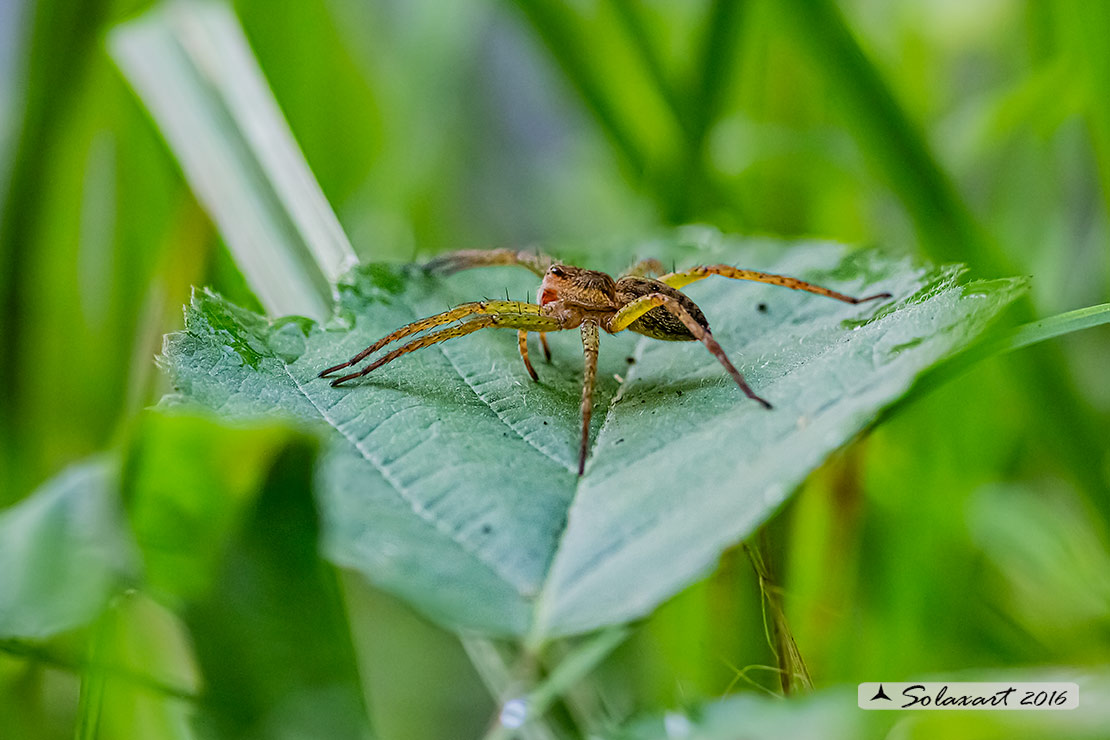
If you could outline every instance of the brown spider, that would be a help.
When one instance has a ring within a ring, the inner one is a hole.
[[[446,275],[479,266],[520,265],[542,277],[536,304],[505,300],[488,300],[463,304],[453,309],[403,326],[349,359],[320,373],[321,378],[356,364],[391,342],[434,327],[459,322],[453,326],[427,333],[383,355],[359,371],[333,379],[332,387],[365,375],[407,353],[488,327],[517,329],[520,355],[532,380],[539,380],[528,356],[527,333],[538,332],[546,358],[551,359],[545,332],[581,328],[585,362],[581,407],[582,425],[578,474],[582,476],[587,455],[599,343],[599,328],[613,334],[628,329],[655,339],[671,341],[700,341],[720,362],[748,397],[771,409],[771,404],[753,392],[711,333],[706,318],[695,303],[677,289],[712,275],[761,282],[814,293],[854,304],[892,296],[885,292],[858,299],[790,277],[719,265],[700,266],[667,274],[657,259],[641,260],[616,281],[606,273],[554,262],[550,257],[505,249],[454,251],[427,263],[426,269]]]

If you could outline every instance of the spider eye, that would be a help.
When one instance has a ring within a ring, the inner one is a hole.
[[[549,273],[557,277],[565,277],[566,273],[559,265],[554,265],[549,268]]]

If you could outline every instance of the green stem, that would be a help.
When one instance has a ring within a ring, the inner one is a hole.
[[[503,703],[499,721],[486,736],[485,740],[506,740],[525,730],[533,723],[540,719],[558,699],[587,675],[619,645],[630,635],[630,629],[622,625],[603,630],[575,649],[548,675],[546,679],[524,696],[511,698]]]
[[[499,714],[502,710],[503,703],[521,690],[522,677],[510,667],[510,659],[500,647],[492,641],[484,638],[469,636],[459,636],[464,649],[497,705]],[[553,740],[556,736],[553,730],[540,720],[520,728],[520,735],[526,740]],[[501,726],[496,720],[491,733]]]

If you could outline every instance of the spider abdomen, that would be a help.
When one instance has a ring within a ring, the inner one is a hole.
[[[617,296],[621,305],[625,305],[640,297],[657,293],[672,297],[684,308],[697,323],[708,330],[708,321],[698,306],[686,295],[662,282],[649,278],[634,276],[627,276],[619,279],[616,284]],[[661,306],[652,309],[628,326],[630,330],[655,339],[670,341],[692,341],[696,339],[679,318],[665,308]]]

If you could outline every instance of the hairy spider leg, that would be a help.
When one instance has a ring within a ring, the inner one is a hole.
[[[643,315],[654,308],[661,306],[680,319],[693,336],[705,345],[724,367],[745,394],[768,409],[772,408],[771,404],[754,393],[707,328],[698,323],[682,305],[673,297],[660,293],[653,293],[638,298],[627,304],[616,313],[609,322],[607,330],[612,333],[623,331]]]
[[[518,346],[520,355],[529,374],[533,381],[538,382],[538,376],[531,363],[529,357],[529,351],[527,341],[529,333],[525,330],[518,330]]]
[[[599,337],[598,326],[593,320],[586,320],[581,325],[581,331],[584,355],[584,376],[581,405],[582,427],[578,472],[579,476],[583,475],[588,451],[590,424],[592,414],[593,396],[596,379],[599,349]]]
[[[511,328],[529,331],[556,331],[562,328],[558,318],[528,314],[503,314],[479,315],[474,318],[456,325],[427,334],[411,341],[377,359],[359,371],[337,378],[331,382],[331,386],[337,386],[345,382],[365,375],[406,354],[453,338],[464,336],[484,328]]]
[[[853,297],[804,281],[791,277],[737,268],[726,265],[717,265],[697,266],[684,271],[670,273],[657,278],[662,282],[676,289],[713,275],[718,275],[732,279],[761,282],[780,286],[795,290],[801,290],[824,296],[852,304],[857,304],[873,300],[892,297],[891,293],[885,292],[859,298]]]
[[[366,348],[347,361],[328,368],[320,373],[318,377],[326,377],[341,369],[355,365],[387,344],[415,333],[477,314],[488,314],[492,315],[503,314],[539,315],[542,309],[539,305],[523,302],[522,301],[482,301],[463,304],[453,309],[405,325]]]
[[[646,258],[638,261],[631,265],[622,275],[622,277],[649,277],[653,275],[660,275],[665,272],[665,268],[661,261],[655,258]]]
[[[496,249],[492,250],[462,250],[446,253],[431,260],[424,265],[424,269],[435,273],[449,275],[462,270],[478,267],[513,265],[519,265],[542,277],[554,260],[550,257],[541,253],[535,253],[505,249]]]
[[[518,345],[521,357],[524,363],[526,368],[533,380],[538,382],[538,377],[530,361],[527,340],[528,332],[521,329],[518,333]],[[539,336],[546,362],[551,362],[551,352],[547,340],[545,332],[537,332]]]
[[[423,267],[430,272],[448,275],[467,269],[494,266],[521,266],[542,277],[553,263],[554,259],[545,254],[501,248],[492,250],[460,250],[443,254],[427,262]],[[517,343],[521,350],[521,356],[526,368],[533,380],[539,381],[527,353],[527,336],[520,336]],[[546,361],[551,362],[551,353],[545,335],[541,331],[540,338]]]
[[[538,377],[530,361],[527,340],[528,336],[528,332],[521,329],[518,333],[518,345],[521,357],[529,374],[533,380],[538,382]],[[547,340],[545,332],[537,332],[539,336],[546,362],[551,362],[551,352]]]

